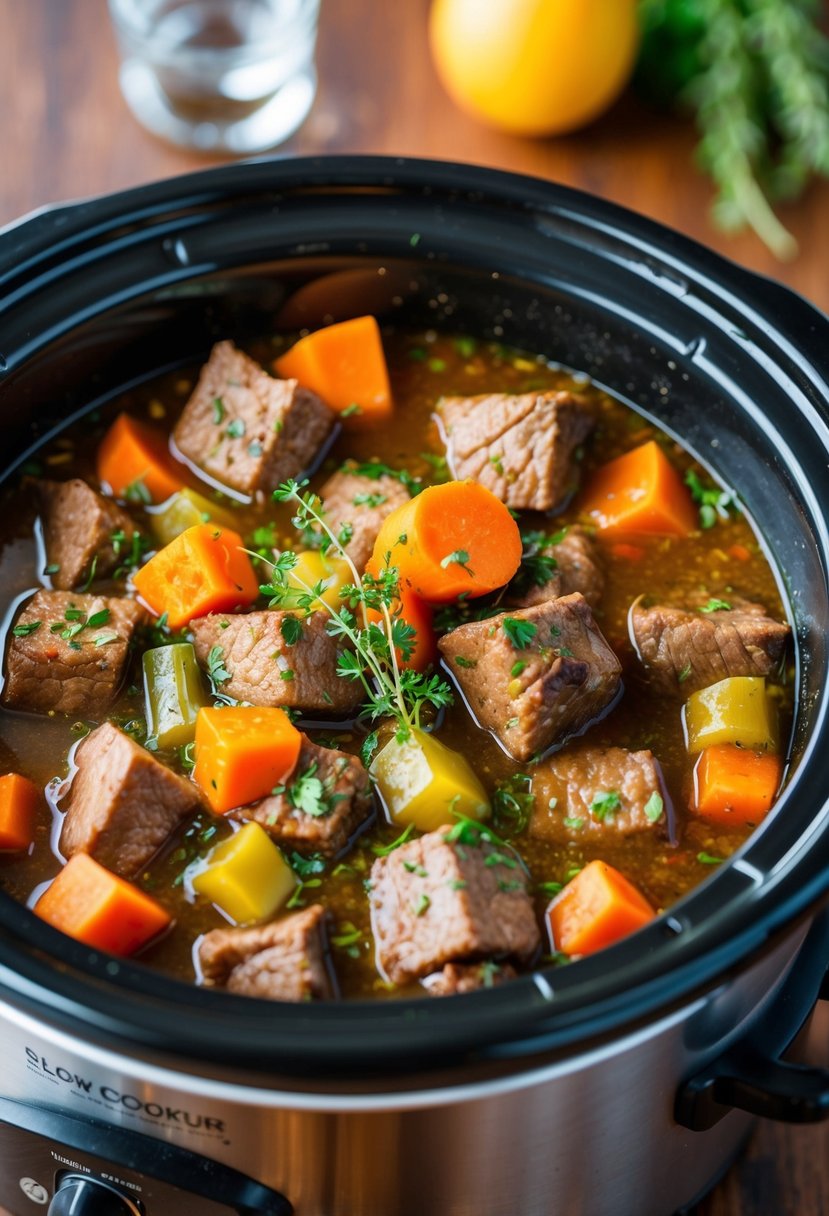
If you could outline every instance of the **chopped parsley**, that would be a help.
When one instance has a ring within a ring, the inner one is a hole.
[[[223,400],[219,395],[213,399],[212,405],[213,415],[213,422],[217,425],[221,424],[224,419],[226,411]]]
[[[342,418],[347,418],[353,416],[363,414],[362,406],[355,402],[353,402],[339,412]]]
[[[725,859],[723,858],[712,855],[704,851],[698,853],[696,859],[700,863],[706,865],[718,865],[724,863]]]
[[[431,898],[423,891],[413,907],[413,910],[415,917],[422,917],[431,905]]]
[[[225,431],[225,436],[232,439],[244,437],[246,430],[246,424],[244,420],[238,418],[232,420],[228,425]]]
[[[532,780],[529,775],[522,773],[514,773],[498,785],[493,792],[491,800],[494,821],[499,830],[512,836],[519,834],[526,828],[535,804],[535,798],[532,792]]]
[[[373,852],[376,856],[381,857],[387,856],[407,842],[412,837],[414,830],[414,824],[409,824],[400,835],[387,845],[381,845],[375,844],[371,846]]]
[[[710,613],[720,611],[731,611],[732,607],[731,603],[719,598],[711,597],[705,605],[700,608],[701,613]]]
[[[17,625],[13,628],[12,632],[15,637],[25,637],[30,635],[37,631],[42,625],[42,620],[37,620],[32,622]]]
[[[737,504],[733,492],[712,486],[706,486],[692,468],[685,473],[685,484],[689,487],[693,500],[698,504],[699,510],[700,525],[702,529],[707,530],[714,526],[718,519],[722,520],[727,519],[731,509],[737,509]]]
[[[680,671],[677,678],[679,683],[682,683],[689,678],[692,672],[692,665],[689,661]]]
[[[366,506],[372,509],[377,508],[387,501],[387,495],[380,493],[358,493],[353,497],[352,501],[355,506]]]
[[[657,822],[663,813],[664,807],[664,801],[661,795],[655,790],[645,804],[644,809],[645,815],[649,822],[653,823]]]
[[[144,505],[150,505],[152,502],[152,497],[143,479],[138,477],[125,486],[123,493],[124,498],[129,502]]]
[[[451,565],[458,565],[468,573],[470,577],[474,577],[474,573],[469,567],[470,555],[466,550],[458,549],[448,554],[440,560],[440,565],[443,569],[447,569]]]
[[[503,630],[513,647],[520,650],[526,649],[535,637],[538,631],[537,625],[530,621],[513,617],[505,617],[502,623]]]
[[[585,821],[582,817],[572,817],[568,816],[563,819],[564,826],[571,830],[578,831],[582,829]]]
[[[379,739],[377,731],[372,731],[367,735],[362,744],[360,749],[360,753],[363,764],[367,767],[369,766],[374,753],[378,745]]]
[[[609,791],[598,791],[594,796],[590,804],[590,810],[594,817],[601,822],[608,821],[612,822],[615,811],[619,809],[621,802],[620,794],[614,790]]]
[[[474,669],[477,665],[477,660],[470,660],[460,655],[458,655],[453,658],[456,665],[464,669]]]
[[[303,634],[303,628],[301,620],[297,616],[287,615],[283,619],[280,625],[280,632],[287,646],[293,646],[300,640]]]

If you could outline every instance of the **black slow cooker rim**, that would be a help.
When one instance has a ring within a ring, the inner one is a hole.
[[[0,899],[0,992],[66,1025],[213,1062],[265,1061],[289,1072],[396,1066],[422,1068],[427,1060],[497,1052],[518,1056],[585,1042],[663,1012],[741,965],[825,897],[829,870],[819,859],[829,837],[829,784],[819,774],[820,744],[828,733],[829,688],[815,712],[817,728],[777,814],[722,870],[651,927],[575,968],[549,969],[496,990],[443,1001],[354,1002],[329,1006],[275,1006],[197,989],[134,964],[98,955],[56,933],[7,896]],[[806,382],[824,428],[829,410],[829,387],[820,366],[829,333],[828,319],[792,292],[746,271],[684,236],[613,204],[554,183],[474,166],[383,157],[327,157],[254,161],[210,170],[36,213],[0,233],[0,315],[36,306],[38,293],[54,288],[62,277],[131,241],[154,240],[167,220],[194,223],[213,209],[254,196],[281,196],[299,191],[338,193],[380,189],[498,210],[531,210],[572,226],[573,239],[607,246],[608,261],[632,262],[648,271],[682,277],[707,300],[734,300],[765,329],[764,358],[776,358],[777,374]],[[0,353],[0,379],[38,352],[34,328]],[[172,277],[184,280],[205,270],[167,261]],[[826,531],[818,538],[825,573],[829,558]],[[128,291],[138,296],[147,284],[132,282]],[[822,495],[825,513],[829,515],[829,495]],[[802,805],[817,808],[806,818]]]

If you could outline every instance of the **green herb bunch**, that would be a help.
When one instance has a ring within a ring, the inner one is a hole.
[[[701,137],[698,154],[702,167],[711,175],[718,190],[712,210],[715,223],[729,232],[751,227],[779,259],[791,258],[797,251],[796,242],[774,213],[774,203],[798,197],[813,175],[829,176],[829,41],[820,29],[821,0],[640,0],[644,36],[636,79],[642,91],[661,103],[674,103],[693,109]]]
[[[303,488],[308,483],[289,480],[273,492],[275,501],[293,504],[295,512],[292,522],[303,537],[313,530],[320,538],[321,551],[330,553],[348,564],[354,581],[340,589],[341,606],[333,607],[322,598],[326,583],[307,584],[294,573],[298,556],[286,549],[272,561],[251,553],[270,567],[270,581],[259,588],[273,608],[285,606],[307,613],[321,609],[329,612],[328,634],[347,643],[338,660],[338,676],[362,684],[365,695],[362,714],[371,722],[384,718],[394,719],[397,742],[405,742],[413,728],[420,728],[424,707],[439,709],[453,703],[451,687],[437,674],[426,674],[402,667],[414,652],[416,632],[402,617],[398,591],[398,572],[387,553],[379,574],[359,574],[345,550],[349,537],[348,529],[336,535],[328,525],[319,497]]]

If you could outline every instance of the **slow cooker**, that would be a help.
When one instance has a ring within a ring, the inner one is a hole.
[[[200,990],[93,951],[59,935],[5,895],[0,900],[0,1201],[11,1213],[288,1216],[666,1216],[691,1204],[729,1164],[758,1115],[809,1121],[829,1115],[829,1072],[781,1059],[818,997],[829,957],[829,923],[822,909],[829,887],[829,532],[829,321],[797,296],[634,214],[558,185],[467,166],[380,158],[324,158],[239,164],[35,214],[0,234],[0,401],[8,477],[44,437],[133,383],[203,357],[214,340],[308,327],[371,310],[382,322],[452,329],[529,348],[589,376],[678,436],[697,458],[739,491],[779,572],[797,636],[799,697],[788,787],[773,813],[743,849],[665,916],[621,944],[569,967],[544,970],[494,990],[439,1000],[284,1006]]]

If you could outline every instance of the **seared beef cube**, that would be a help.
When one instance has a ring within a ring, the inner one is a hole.
[[[330,998],[335,994],[326,962],[325,909],[318,904],[271,922],[255,926],[212,930],[203,937],[197,949],[204,985],[224,988],[233,993],[272,1000],[299,1001]]]
[[[555,565],[550,578],[544,578],[546,564],[534,563],[532,556],[524,563],[509,587],[505,602],[512,607],[529,607],[551,599],[577,592],[581,593],[594,611],[599,605],[604,591],[605,579],[594,540],[579,524],[566,527],[560,539],[556,543],[538,547],[537,553],[542,558],[552,559]]]
[[[373,814],[373,803],[368,774],[358,758],[334,749],[319,746],[304,735],[297,764],[283,791],[233,813],[232,818],[257,821],[281,846],[304,852],[317,852],[331,858],[344,850],[351,839]]]
[[[528,830],[531,836],[553,841],[612,839],[657,829],[665,831],[667,798],[659,765],[650,750],[631,752],[619,747],[568,750],[552,757],[532,770],[532,788],[535,804]]]
[[[326,521],[336,536],[345,525],[351,528],[350,538],[343,547],[360,574],[364,571],[384,519],[396,508],[408,500],[409,495],[398,479],[387,474],[375,479],[343,469],[333,474],[321,488],[320,493],[324,506]]]
[[[322,611],[303,616],[281,610],[266,610],[245,614],[213,614],[191,621],[197,660],[207,667],[210,652],[219,653],[230,678],[221,684],[221,691],[238,700],[261,706],[279,706],[307,711],[328,711],[339,714],[355,709],[361,701],[361,684],[337,675],[337,663],[340,652],[339,644],[327,632],[328,615]],[[293,641],[298,626],[299,634]]]
[[[335,415],[312,391],[302,388],[296,380],[276,380],[227,340],[216,345],[172,434],[179,451],[224,485],[251,496],[258,491],[270,492],[287,479],[295,477],[313,465],[335,424]]]
[[[96,492],[82,479],[77,478],[65,482],[39,481],[38,491],[43,508],[44,541],[48,566],[58,568],[50,574],[53,587],[63,590],[70,590],[96,577],[101,578],[116,569],[131,541],[136,530],[131,518],[114,503]]]
[[[788,624],[771,619],[761,605],[733,598],[729,602],[730,607],[706,612],[704,602],[694,611],[662,604],[645,608],[640,601],[633,605],[630,615],[631,636],[652,688],[660,694],[685,699],[692,693],[732,676],[768,676],[777,669],[782,659],[790,630]]]
[[[9,635],[6,678],[1,701],[8,708],[36,713],[64,712],[94,719],[100,718],[112,703],[123,681],[127,664],[129,645],[135,628],[146,616],[136,601],[75,593],[39,590],[28,602]]]
[[[75,759],[77,767],[65,803],[66,813],[60,839],[60,849],[66,859],[79,852],[87,853],[108,869],[129,879],[138,876],[181,823],[200,808],[198,788],[173,772],[116,726],[108,722],[96,728],[80,744]]]
[[[392,982],[398,984],[422,977],[442,968],[446,963],[502,956],[528,963],[539,949],[540,935],[527,885],[528,879],[518,858],[489,844],[479,830],[464,822],[453,828],[444,828],[406,843],[375,862],[371,872],[370,902],[378,962]]]
[[[494,987],[516,977],[516,970],[508,964],[498,964],[487,960],[479,963],[469,964],[448,964],[440,971],[426,977],[422,982],[430,996],[442,996],[462,994]]]
[[[469,478],[480,482],[511,508],[546,511],[567,499],[578,486],[578,471],[575,453],[594,427],[594,420],[588,401],[579,395],[564,391],[512,395],[501,393],[468,398],[462,397],[444,398],[441,409],[448,441],[448,457],[454,476],[460,479]]]
[[[621,665],[594,621],[589,605],[581,594],[575,593],[536,606],[461,625],[442,637],[437,645],[481,726],[494,733],[512,757],[522,762],[580,731],[607,712],[620,690]]]

